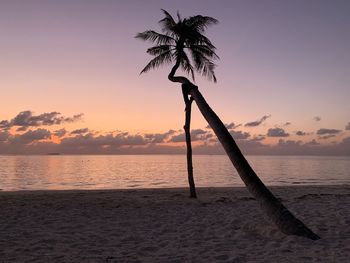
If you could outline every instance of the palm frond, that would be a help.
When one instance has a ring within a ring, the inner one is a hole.
[[[174,49],[172,45],[158,45],[160,46],[155,46],[148,49],[147,48],[147,53],[154,56],[157,56],[165,52],[169,51],[173,51]]]
[[[208,16],[204,16],[198,15],[197,16],[193,16],[188,18],[187,21],[190,27],[194,28],[200,32],[204,32],[206,28],[210,26],[218,23],[218,20],[214,18]]]
[[[166,10],[162,9],[161,9],[165,16],[165,17],[158,22],[162,27],[162,32],[171,33],[173,32],[173,30],[177,23],[176,23],[174,19]]]
[[[214,49],[209,47],[205,45],[190,45],[188,48],[191,50],[193,50],[201,53],[207,57],[209,58],[216,59],[220,59],[218,55],[214,52],[215,48]]]
[[[216,77],[214,71],[216,65],[209,59],[205,57],[202,53],[194,50],[191,50],[192,59],[193,59],[195,66],[196,70],[202,75],[208,77],[208,79],[213,80],[215,83],[216,81]]]
[[[196,30],[192,30],[187,34],[186,43],[188,45],[194,44],[197,45],[205,45],[209,47],[211,49],[216,49],[216,48],[207,37],[202,34]]]
[[[178,9],[177,12],[178,23],[181,23],[182,21],[179,11]]]
[[[182,68],[187,74],[191,75],[192,79],[195,80],[194,69],[190,60],[187,55],[184,51],[182,51],[176,54],[176,55],[180,60],[180,64]]]
[[[161,34],[152,30],[148,30],[141,33],[138,33],[135,37],[135,38],[139,38],[143,40],[148,41],[154,42],[161,45],[162,44],[170,44],[175,42],[175,39],[169,35]]]
[[[160,65],[164,64],[168,64],[172,62],[173,60],[173,58],[171,50],[169,50],[159,55],[150,61],[146,66],[140,73],[140,74],[148,72],[149,70],[158,68]]]

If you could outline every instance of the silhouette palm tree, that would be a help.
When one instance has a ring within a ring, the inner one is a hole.
[[[188,79],[182,76],[175,76],[176,70],[180,67],[194,78],[194,69],[215,82],[216,78],[214,74],[215,65],[211,60],[219,57],[215,53],[215,46],[202,34],[207,27],[218,22],[216,19],[199,15],[183,19],[178,15],[177,23],[167,11],[162,10],[166,17],[159,21],[165,34],[161,34],[151,30],[140,33],[135,37],[145,40],[149,40],[156,43],[156,46],[148,49],[147,52],[156,57],[150,61],[141,73],[146,72],[161,65],[176,62],[168,76],[170,81],[181,83],[184,96],[190,95],[197,105],[200,111],[211,127],[219,140],[236,170],[250,192],[260,204],[262,208],[270,219],[284,233],[288,235],[297,235],[306,237],[315,240],[320,238],[298,219],[282,204],[262,182],[251,167],[243,155],[229,132],[223,123],[216,114],[210,107],[196,86]],[[193,67],[186,52],[187,49],[190,52],[194,66]]]
[[[166,17],[158,22],[162,25],[163,34],[150,30],[137,34],[136,37],[145,40],[149,40],[156,43],[156,46],[149,48],[146,52],[156,57],[151,60],[141,72],[144,73],[163,64],[176,62],[169,75],[170,81],[178,82],[178,78],[173,76],[179,67],[192,76],[193,80],[195,79],[194,70],[216,82],[214,71],[215,66],[211,59],[219,59],[215,52],[215,48],[212,44],[209,39],[202,34],[207,27],[218,22],[215,18],[200,16],[195,16],[183,19],[177,13],[178,19],[177,23],[167,11],[162,10]],[[187,163],[188,177],[190,188],[190,196],[195,198],[196,194],[195,185],[193,177],[192,152],[190,132],[190,128],[192,97],[189,97],[188,89],[184,85],[182,91],[185,104],[185,123],[184,127],[186,139],[187,151]],[[193,62],[192,64],[188,54],[189,52]]]

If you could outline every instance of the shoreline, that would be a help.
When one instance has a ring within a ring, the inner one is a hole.
[[[300,237],[283,235],[274,225],[268,221],[255,200],[244,187],[223,187],[197,188],[198,200],[189,198],[189,188],[71,190],[0,191],[0,207],[2,212],[0,216],[0,256],[3,262],[22,262],[27,261],[44,262],[235,262],[345,262],[350,256],[350,185],[297,185],[293,186],[269,186],[272,192],[299,218],[323,239],[317,241],[313,241]]]
[[[63,192],[61,193],[88,192],[119,192],[137,191],[135,192],[144,191],[189,191],[189,187],[167,187],[159,188],[155,187],[141,188],[134,187],[136,188],[111,188],[89,189],[37,189],[10,190],[0,189],[0,195],[6,193],[31,193],[29,192],[38,193],[56,193]],[[301,184],[297,184],[287,185],[265,185],[269,189],[275,189],[279,190],[285,188],[350,188],[350,184],[346,183],[342,184]],[[196,186],[196,189],[200,190],[204,190],[204,191],[212,189],[223,190],[242,190],[246,189],[246,186],[215,186],[211,187],[205,186]]]

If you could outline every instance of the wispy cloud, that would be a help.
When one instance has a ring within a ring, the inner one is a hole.
[[[255,127],[261,125],[264,121],[270,117],[272,116],[270,115],[266,115],[264,116],[258,120],[246,123],[244,126],[247,127]]]
[[[232,122],[228,124],[225,124],[225,127],[230,130],[235,129],[243,125],[241,124],[236,125],[234,122]]]
[[[68,123],[75,122],[81,120],[83,114],[78,114],[71,117],[67,117],[63,116],[59,112],[55,112],[43,113],[39,115],[34,115],[32,111],[27,110],[21,112],[12,119],[10,120],[4,120],[0,121],[0,129],[9,129],[13,127],[18,127],[16,131],[24,131],[31,127],[50,126],[55,125],[59,125],[64,123]]]
[[[323,128],[319,129],[316,133],[318,135],[323,135],[338,134],[342,131],[341,130],[335,129],[330,129]]]
[[[70,132],[70,134],[82,134],[90,132],[89,131],[89,129],[87,128],[79,128],[81,129],[77,129]]]
[[[257,135],[255,136],[251,139],[249,140],[254,141],[258,141],[256,142],[262,141],[266,138],[265,137],[264,135]]]
[[[341,130],[335,129],[330,129],[322,128],[320,129],[315,133],[320,136],[318,137],[321,139],[328,139],[334,137],[340,133],[341,133]]]
[[[243,125],[241,124],[235,124],[234,122],[230,122],[232,123],[224,124],[227,129],[230,130],[238,128],[239,127]],[[206,129],[210,129],[212,128],[208,125],[207,124]]]

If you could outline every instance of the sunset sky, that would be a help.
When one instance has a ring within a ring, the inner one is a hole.
[[[183,17],[200,14],[216,17],[220,24],[208,28],[207,35],[217,48],[217,52],[221,59],[217,63],[216,74],[219,81],[215,84],[197,76],[196,83],[212,108],[229,127],[232,135],[245,152],[251,154],[350,154],[350,1],[293,0],[273,1],[204,1],[185,0],[181,1],[91,0],[21,0],[2,0],[0,4],[0,153],[45,153],[49,152],[80,153],[183,153],[183,135],[181,130],[184,122],[184,108],[180,86],[168,81],[169,66],[140,75],[142,69],[152,57],[145,53],[150,44],[134,38],[137,33],[149,29],[160,31],[158,22],[163,16],[161,8],[168,10],[175,18],[177,9]],[[204,119],[193,103],[193,136],[196,153],[223,153]]]

